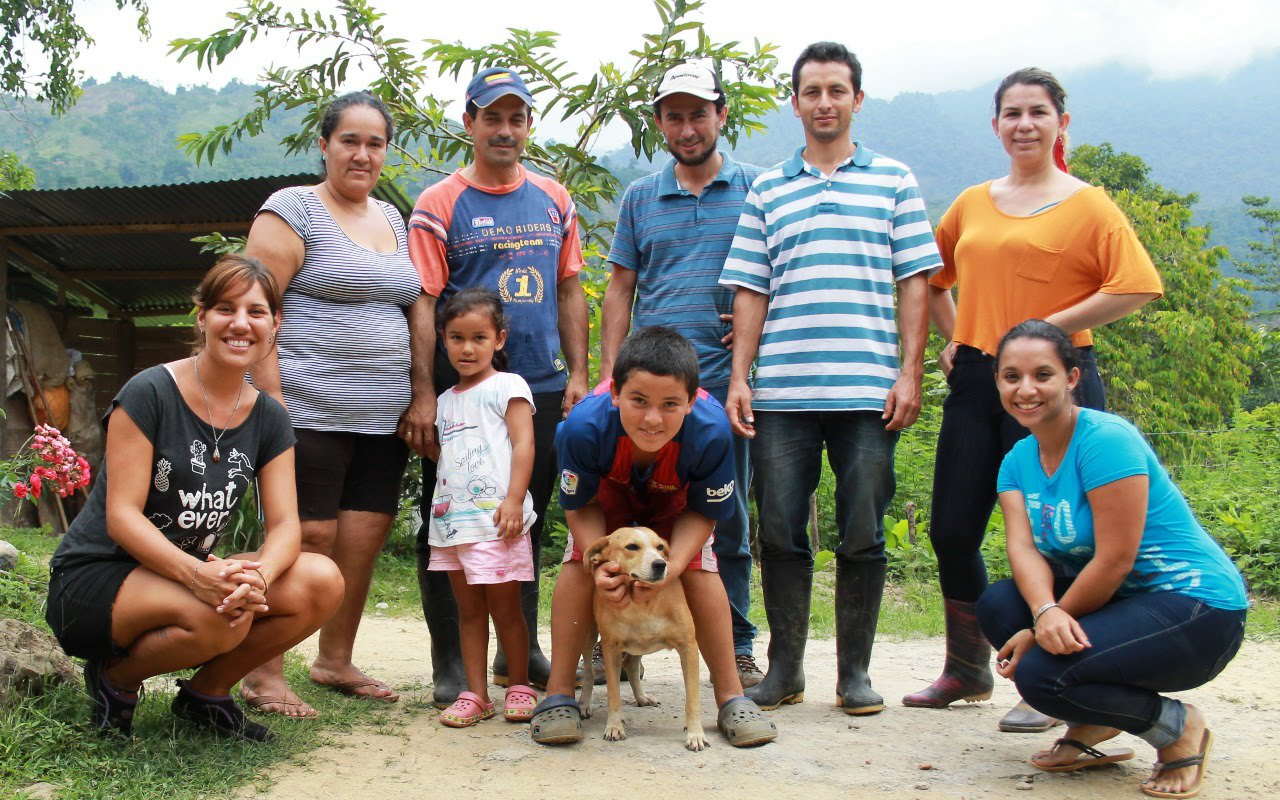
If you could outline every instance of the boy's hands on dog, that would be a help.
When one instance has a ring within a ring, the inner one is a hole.
[[[646,602],[671,581],[680,576],[669,569],[663,581],[656,583],[636,581],[631,582],[629,591],[625,576],[617,563],[610,561],[605,561],[600,563],[593,573],[596,589],[607,601],[620,610],[625,608],[634,600],[641,603]]]

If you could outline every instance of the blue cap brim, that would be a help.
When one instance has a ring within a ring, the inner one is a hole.
[[[488,88],[470,100],[479,108],[485,108],[507,95],[514,95],[519,97],[532,109],[534,105],[532,96],[527,92],[511,85],[501,85]]]

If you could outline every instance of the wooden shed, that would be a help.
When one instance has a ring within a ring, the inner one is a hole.
[[[192,290],[215,259],[191,238],[216,232],[229,236],[244,236],[264,199],[279,188],[317,183],[315,174],[299,174],[213,182],[134,187],[15,191],[0,195],[0,287],[0,309],[13,300],[29,300],[49,308],[66,347],[81,351],[96,373],[93,393],[100,413],[127,379],[143,369],[189,353],[190,326],[156,326],[158,319],[190,313]],[[396,206],[406,217],[413,205],[399,188],[384,183],[373,195]]]

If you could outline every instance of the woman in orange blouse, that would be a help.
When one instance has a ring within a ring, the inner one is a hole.
[[[1002,409],[994,378],[994,353],[1003,334],[1026,318],[1041,318],[1067,331],[1083,356],[1076,402],[1083,407],[1104,409],[1105,398],[1089,328],[1120,319],[1163,293],[1160,278],[1123,212],[1110,200],[1103,188],[1089,185],[1066,172],[1065,137],[1070,118],[1065,109],[1065,91],[1051,74],[1031,67],[1006,76],[995,93],[993,129],[1010,158],[1010,174],[965,190],[945,213],[936,234],[945,267],[931,279],[931,319],[948,342],[939,360],[949,385],[936,455],[930,534],[938,561],[946,614],[947,652],[943,673],[931,686],[903,698],[904,705],[940,708],[958,700],[983,700],[991,696],[990,648],[979,630],[974,605],[988,583],[980,546],[996,497],[996,477],[1003,455],[1027,432]],[[1001,730],[1035,732],[1057,723],[1021,703],[1001,721]],[[958,306],[949,290],[958,286]]]

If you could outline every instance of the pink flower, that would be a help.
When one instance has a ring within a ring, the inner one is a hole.
[[[29,489],[27,485],[23,483],[18,483],[13,487],[14,496],[19,499],[23,499],[27,497],[29,492]]]
[[[37,474],[33,474],[29,479],[29,483],[33,493],[37,498],[42,485],[41,476]]]

